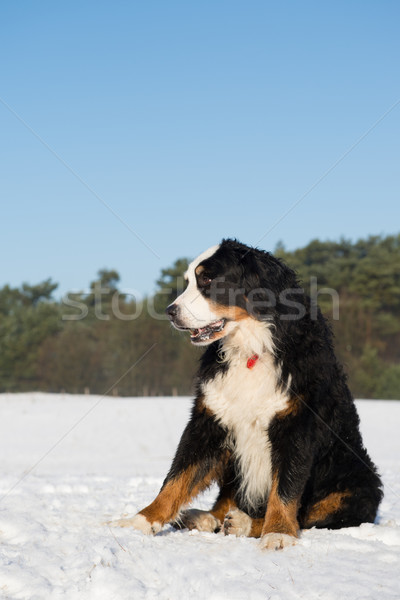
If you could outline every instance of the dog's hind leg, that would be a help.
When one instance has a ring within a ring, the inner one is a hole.
[[[234,490],[232,485],[226,484],[221,487],[218,497],[210,511],[206,511],[197,509],[188,509],[180,512],[179,517],[173,525],[177,528],[197,529],[200,531],[217,532],[221,529],[224,522],[225,517],[229,511],[237,507],[234,498]]]
[[[193,509],[187,509],[180,512],[178,518],[172,524],[175,528],[180,529],[186,528],[190,530],[195,529],[208,532],[216,532],[220,530],[221,526],[221,521],[214,516],[210,511],[201,510],[192,508]]]

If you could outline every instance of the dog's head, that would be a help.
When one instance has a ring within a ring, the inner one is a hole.
[[[189,331],[192,343],[199,346],[207,345],[232,333],[243,319],[272,320],[277,307],[277,298],[289,285],[297,286],[294,273],[279,260],[268,253],[247,246],[233,240],[223,240],[221,244],[213,247],[204,252],[190,264],[184,276],[188,287],[165,311],[176,329]]]

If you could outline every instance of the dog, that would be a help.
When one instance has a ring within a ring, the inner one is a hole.
[[[196,394],[190,419],[183,433],[169,472],[156,499],[134,517],[118,520],[115,525],[137,529],[146,534],[157,534],[167,522],[178,527],[260,538],[262,548],[276,550],[295,544],[301,530],[314,527],[334,529],[359,525],[364,522],[374,522],[383,493],[380,477],[363,444],[359,429],[359,418],[343,371],[334,354],[331,330],[325,318],[299,285],[296,275],[284,262],[267,252],[246,246],[235,240],[227,239],[202,254],[190,264],[184,276],[188,286],[165,311],[175,329],[189,333],[192,344],[205,347],[195,383]],[[219,485],[219,495],[210,511],[186,508],[194,498],[214,482]]]

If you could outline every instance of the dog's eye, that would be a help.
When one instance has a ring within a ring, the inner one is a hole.
[[[201,287],[206,287],[210,285],[212,281],[212,278],[205,272],[201,272],[198,277],[198,285]]]

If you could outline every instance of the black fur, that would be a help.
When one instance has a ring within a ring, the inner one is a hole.
[[[271,329],[276,350],[274,359],[276,367],[281,369],[281,385],[284,390],[290,381],[290,393],[295,409],[282,418],[275,417],[269,426],[268,433],[272,449],[272,465],[279,478],[278,496],[286,503],[299,497],[298,521],[301,528],[307,524],[307,516],[312,506],[334,492],[346,492],[348,496],[342,507],[324,520],[312,524],[318,527],[336,528],[374,521],[382,495],[380,478],[362,443],[357,412],[342,369],[335,357],[330,326],[299,285],[295,273],[280,260],[266,252],[251,248],[232,240],[224,240],[215,254],[203,262],[204,271],[214,283],[199,288],[201,293],[219,304],[230,306],[232,302],[258,320],[267,322]],[[203,355],[197,377],[196,389],[197,395],[190,420],[184,432],[165,484],[191,465],[195,465],[197,470],[196,482],[217,465],[222,465],[228,432],[205,408],[201,400],[203,383],[215,377],[218,372],[230,367],[219,360],[222,342],[218,341],[208,346]],[[254,509],[237,492],[240,486],[240,471],[232,455],[220,471],[219,481],[222,494],[230,487],[239,507],[253,517],[263,517],[266,511],[266,503]],[[243,411],[246,411],[246,389],[243,389]]]

